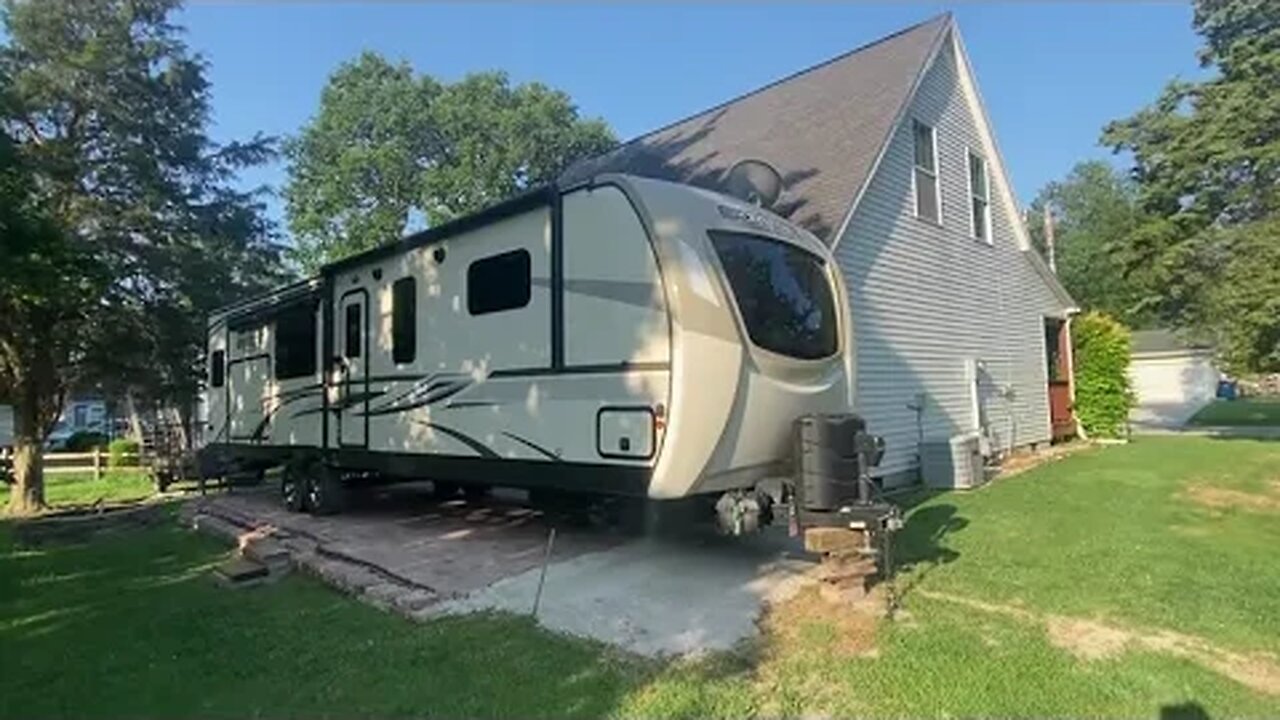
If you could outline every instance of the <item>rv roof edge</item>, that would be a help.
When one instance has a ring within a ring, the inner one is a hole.
[[[557,185],[543,185],[478,211],[404,237],[394,242],[386,243],[354,255],[346,257],[323,266],[320,271],[321,276],[331,276],[344,270],[370,261],[400,253],[457,235],[493,221],[516,215],[538,206],[551,203],[562,191]]]

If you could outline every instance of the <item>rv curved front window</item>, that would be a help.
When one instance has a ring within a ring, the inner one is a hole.
[[[794,245],[758,236],[741,233],[712,231],[710,235],[713,246],[723,266],[750,339],[757,346],[776,353],[802,359],[817,359],[831,356],[838,350],[837,325],[832,289],[823,259]]]

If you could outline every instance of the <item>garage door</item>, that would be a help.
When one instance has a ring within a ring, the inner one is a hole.
[[[1205,404],[1214,398],[1219,375],[1208,354],[1178,354],[1144,358],[1134,357],[1130,367],[1130,374],[1137,401],[1134,417],[1165,424],[1181,424]]]

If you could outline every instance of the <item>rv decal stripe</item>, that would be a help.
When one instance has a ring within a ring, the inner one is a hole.
[[[346,398],[345,397],[341,403],[329,405],[328,411],[339,412],[350,408],[362,402],[379,397],[384,394],[383,390],[365,393],[355,393]],[[324,412],[326,408],[322,406],[301,411],[293,415],[294,418],[308,415],[317,414]]]
[[[607,374],[631,372],[669,371],[672,365],[668,362],[654,361],[652,362],[629,362],[609,364],[568,366],[562,369],[544,368],[506,369],[492,371],[487,377],[497,379],[535,377],[558,375],[593,374]]]
[[[414,422],[440,432],[458,441],[474,451],[482,457],[492,459],[501,459],[498,454],[478,440],[452,428],[425,421],[415,420]]]
[[[472,383],[468,381],[451,385],[443,384],[437,386],[435,390],[428,390],[426,395],[411,403],[399,405],[386,406],[363,413],[368,416],[379,416],[407,411],[430,405],[453,396],[470,387]]]
[[[450,402],[443,406],[443,409],[459,409],[485,407],[498,407],[507,403],[489,400],[479,400],[467,401],[463,401],[456,401]]]
[[[508,431],[503,431],[502,434],[507,437],[535,451],[548,458],[557,461],[562,460],[558,455],[533,442]]]
[[[261,439],[265,436],[266,430],[276,415],[286,406],[301,400],[320,396],[323,388],[313,388],[305,392],[297,391],[294,395],[287,396],[283,394],[278,397],[278,404],[265,414],[251,436],[254,439]],[[297,418],[301,412],[292,416]]]
[[[597,298],[648,309],[662,310],[661,290],[655,283],[645,282],[593,279],[568,279],[564,281],[564,289],[569,293]],[[531,278],[531,284],[540,287],[548,287],[551,282],[546,278]]]

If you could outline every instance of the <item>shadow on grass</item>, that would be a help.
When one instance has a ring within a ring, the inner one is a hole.
[[[47,543],[34,553],[17,544],[11,528],[0,522],[0,646],[22,660],[22,667],[0,674],[0,717],[78,716],[90,711],[113,716],[418,716],[599,717],[616,707],[641,678],[641,669],[625,658],[615,659],[600,645],[550,635],[523,617],[462,617],[416,624],[342,597],[307,578],[288,578],[279,583],[239,591],[217,588],[206,571],[229,552],[216,542],[189,533],[172,520],[167,524],[119,532],[78,543]],[[29,693],[24,688],[57,685],[58,693]],[[190,678],[201,678],[201,693],[191,693]]]
[[[1210,720],[1211,717],[1202,705],[1193,701],[1172,705],[1160,706],[1159,713],[1160,720]]]
[[[900,499],[900,504],[908,513],[903,529],[894,536],[894,546],[895,572],[906,577],[906,581],[898,586],[899,598],[905,597],[937,567],[951,563],[958,559],[960,554],[946,545],[946,540],[950,534],[961,531],[969,526],[969,520],[959,515],[958,507],[949,503],[924,504],[928,500],[939,495],[941,491],[923,491]]]

